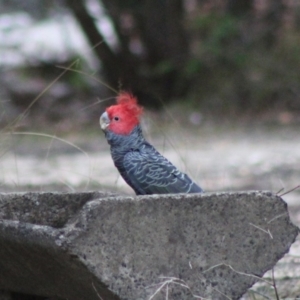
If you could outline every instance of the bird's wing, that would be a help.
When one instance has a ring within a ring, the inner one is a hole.
[[[134,150],[127,153],[124,158],[124,167],[126,171],[126,176],[128,181],[137,194],[153,194],[176,193],[195,193],[202,192],[202,189],[185,174],[181,172],[164,157],[153,148],[150,148],[150,151],[146,151]]]

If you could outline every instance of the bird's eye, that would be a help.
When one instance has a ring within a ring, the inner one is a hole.
[[[113,119],[116,121],[119,121],[119,117],[117,116],[116,115]]]

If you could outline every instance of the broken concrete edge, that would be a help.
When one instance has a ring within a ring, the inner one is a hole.
[[[183,195],[186,198],[194,198],[195,195],[199,196],[222,195],[235,195],[242,194],[240,195],[248,194],[259,195],[274,196],[278,197],[282,199],[280,196],[268,190],[258,190],[236,191],[225,191],[213,192],[193,193],[187,194],[183,193],[167,194],[162,194],[140,195],[135,195],[115,193],[103,191],[98,191],[93,190],[89,191],[69,192],[50,191],[52,192],[35,191],[37,192],[32,191],[28,192],[27,191],[21,192],[23,191],[13,192],[0,192],[0,196],[3,195],[6,197],[13,198],[16,196],[20,196],[29,195],[33,196],[48,195],[64,196],[69,195],[88,195],[94,198],[117,198],[121,197],[134,199],[153,198],[161,198],[159,197],[168,198],[182,198]],[[2,206],[0,204],[0,209]]]
[[[72,274],[67,273],[70,269],[75,270],[87,278],[88,283],[85,282],[85,286],[89,284],[89,292],[95,295],[93,299],[98,297],[98,290],[104,291],[106,295],[106,299],[119,300],[120,298],[109,290],[106,285],[99,280],[85,265],[79,258],[79,257],[67,249],[67,245],[72,242],[62,244],[61,239],[67,235],[68,229],[57,229],[49,226],[24,223],[18,221],[0,220],[0,237],[5,240],[5,248],[10,248],[14,243],[14,245],[18,244],[20,248],[24,250],[25,258],[28,254],[27,251],[36,252],[43,253],[44,259],[43,258],[44,267],[40,263],[39,268],[34,270],[39,272],[38,276],[42,277],[44,272],[42,270],[48,263],[53,268],[57,263],[59,267],[64,267],[61,270],[60,276],[64,278],[71,277],[68,283],[68,279],[65,279],[69,286],[75,290],[79,288],[77,285],[75,287],[76,282],[72,282]],[[9,288],[2,290],[5,295],[10,295],[11,292],[24,295],[25,299],[29,295],[39,296],[42,300],[46,296],[54,297],[53,299],[59,300],[69,299],[68,295],[57,297],[46,292],[42,292],[43,288],[37,283],[34,293],[29,291],[20,289],[18,285],[13,288]],[[45,285],[49,286],[55,284],[55,279]],[[32,265],[27,265],[28,261],[24,261],[27,266],[31,269]],[[84,292],[83,295],[79,296],[79,299],[84,299]],[[76,234],[73,230],[72,237],[76,237]],[[22,274],[25,270],[23,269],[20,275],[22,278]],[[20,257],[16,257],[17,261],[21,258]],[[35,261],[40,258],[35,257]],[[80,286],[79,282],[76,283]]]
[[[87,214],[95,208],[97,211],[103,202],[112,202],[115,208],[119,203],[137,203],[152,200],[154,208],[159,203],[166,203],[172,201],[176,207],[176,202],[196,199],[198,202],[202,197],[205,202],[212,196],[220,198],[220,201],[231,200],[233,195],[237,198],[246,196],[250,198],[256,196],[261,196],[263,198],[275,197],[280,200],[281,205],[284,206],[286,213],[273,217],[266,222],[272,223],[284,216],[291,223],[287,209],[287,203],[279,196],[267,191],[251,191],[249,192],[229,192],[194,194],[179,194],[135,196],[111,195],[111,194],[92,192],[80,193],[87,196],[83,202],[79,210],[76,210],[74,215],[64,223],[63,228],[55,228],[51,226],[41,225],[13,220],[4,219],[0,221],[6,229],[4,235],[8,240],[12,238],[15,242],[18,238],[20,243],[37,243],[46,248],[51,248],[58,252],[65,249],[80,261],[91,273],[95,274],[95,267],[87,263],[72,247],[67,247],[75,240],[82,235],[89,229],[86,220]],[[217,269],[227,271],[224,273],[230,273],[234,272],[243,275],[252,276],[252,285],[268,270],[273,266],[267,266],[258,274],[246,274],[239,270],[235,270],[229,265],[221,262],[213,266],[206,270],[203,270],[202,273],[210,272]],[[50,196],[69,195],[71,200],[77,193],[18,193],[17,197],[27,195],[41,196],[44,200]],[[288,252],[290,245],[296,240],[296,234],[293,241],[289,242],[286,252],[279,254],[277,260],[284,256]],[[297,233],[299,233],[299,229],[297,226]],[[15,199],[13,196],[11,199]],[[24,235],[26,238],[24,241]]]
[[[84,204],[91,201],[98,200],[111,200],[126,201],[130,200],[157,199],[181,199],[192,199],[196,197],[217,196],[225,197],[229,198],[233,195],[251,195],[272,197],[276,197],[280,199],[287,205],[285,201],[278,195],[270,191],[266,190],[267,191],[262,190],[262,191],[251,190],[249,191],[244,191],[208,192],[189,194],[163,194],[141,195],[133,195],[113,193],[107,192],[95,191],[73,192],[55,192],[57,191],[49,192],[18,192],[12,193],[4,192],[0,192],[0,210],[4,207],[9,204],[9,201],[13,200],[21,196],[30,196],[32,199],[32,196],[46,198],[45,196],[54,196],[58,197],[65,196],[71,196],[76,195],[89,197],[85,200]],[[1,195],[5,196],[5,200],[2,199]]]
[[[250,191],[228,192],[207,192],[199,194],[161,194],[133,196],[129,195],[124,195],[112,193],[93,191],[89,191],[85,192],[71,192],[73,193],[65,192],[62,193],[58,192],[27,192],[5,193],[0,193],[0,200],[1,202],[1,195],[9,196],[9,198],[4,204],[0,202],[0,209],[7,205],[18,196],[26,196],[30,197],[35,196],[41,196],[46,199],[48,195],[55,196],[74,196],[72,195],[86,196],[86,199],[78,211],[85,210],[90,210],[95,205],[99,205],[99,202],[108,201],[128,202],[135,201],[148,201],[152,200],[157,201],[161,201],[162,199],[176,201],[183,201],[197,198],[204,198],[212,196],[220,197],[220,201],[230,199],[233,195],[242,197],[246,195],[251,197],[251,195],[271,197],[275,197],[281,201],[286,209],[286,213],[278,216],[271,220],[267,221],[270,223],[279,217],[290,216],[287,208],[287,203],[279,196],[269,191]],[[43,241],[44,241],[43,235],[55,238],[57,246],[61,247],[65,244],[63,236],[67,236],[69,237],[68,232],[72,231],[72,238],[74,239],[84,230],[84,226],[76,230],[72,221],[78,217],[77,212],[73,217],[64,224],[65,226],[60,232],[55,227],[10,220],[0,220],[0,222],[13,229],[30,232],[32,234],[38,233]],[[300,232],[300,228],[294,224],[292,222],[289,217],[289,221],[298,228],[298,232]],[[79,234],[74,234],[74,228],[77,233]],[[32,239],[36,239],[33,235]]]
[[[47,238],[50,237],[53,239],[53,237],[57,237],[58,234],[57,230],[49,226],[41,225],[26,223],[18,221],[10,220],[0,220],[0,224],[3,225],[6,230],[1,232],[2,236],[6,238],[8,241],[13,240],[14,242],[23,243],[23,242],[30,243],[35,242],[37,237],[38,237],[41,242],[44,246],[54,247],[55,245]]]
[[[266,222],[271,223],[283,217],[287,218],[289,223],[293,224],[298,234],[300,231],[300,229],[291,222],[287,208],[287,203],[279,196],[272,193],[268,191],[250,191],[248,192],[225,192],[196,194],[178,194],[156,195],[133,196],[123,195],[118,195],[110,196],[99,199],[95,199],[88,202],[83,206],[83,211],[87,211],[92,210],[97,206],[101,205],[101,202],[106,202],[113,201],[122,203],[131,202],[156,201],[168,200],[177,201],[187,201],[191,199],[196,199],[209,197],[213,196],[223,199],[219,201],[231,200],[233,194],[236,198],[238,196],[243,197],[246,195],[249,197],[255,196],[270,197],[274,197],[280,201],[284,207],[286,211],[286,213],[278,215],[271,219]],[[253,281],[250,287],[257,282],[257,279],[261,280],[264,274],[274,266],[271,264],[265,267],[260,273],[255,274],[248,273],[250,274],[245,273],[242,271],[234,269],[232,266],[222,262],[202,272],[205,273],[210,271],[216,268],[220,269],[227,268],[229,272],[231,272],[242,275],[252,277]],[[277,256],[277,260],[281,259],[289,250],[290,246],[294,243],[297,235],[296,234],[294,238],[288,246],[286,251]],[[82,257],[75,252],[74,255],[77,255],[81,261],[85,263],[89,270],[92,272],[94,271],[94,266],[90,266]],[[84,228],[84,220],[81,220],[81,228]],[[72,238],[76,239],[78,236],[73,236]],[[80,235],[80,231],[77,231],[78,235]],[[270,234],[270,238],[272,238],[271,233]]]
[[[37,224],[49,226],[56,228],[63,228],[67,222],[81,210],[85,203],[94,199],[102,198],[108,196],[112,196],[112,194],[97,192],[69,193],[60,193],[52,192],[36,193],[28,192],[30,193],[0,194],[0,220],[3,219],[18,220],[25,223]]]
[[[176,201],[183,201],[197,198],[204,198],[212,196],[220,197],[223,201],[229,199],[233,196],[249,196],[253,195],[258,196],[275,197],[281,201],[285,207],[287,213],[276,217],[290,216],[287,207],[287,203],[279,196],[269,191],[250,191],[228,192],[209,192],[198,194],[161,194],[133,196],[105,192],[91,191],[85,192],[71,192],[73,193],[65,192],[62,193],[58,192],[27,192],[5,193],[0,193],[0,210],[7,205],[9,205],[13,200],[19,196],[38,196],[44,198],[48,198],[49,195],[57,197],[78,195],[79,196],[85,195],[86,197],[79,210],[85,209],[89,209],[91,206],[96,205],[100,202],[105,201],[117,201],[121,202],[142,201],[148,201],[152,200],[157,201],[161,201],[162,199]],[[45,226],[50,228],[44,231],[49,235],[50,231],[53,235],[57,234],[57,228],[52,226],[42,225],[32,223],[9,220],[5,219],[8,226],[9,222],[11,227],[18,227],[18,229],[26,229],[26,227],[34,232],[41,229]],[[76,212],[73,217],[69,220],[64,225],[72,224],[72,220],[78,216]],[[1,194],[6,197],[5,203],[1,203]],[[273,220],[269,220],[270,224]],[[21,228],[19,223],[22,223]],[[7,199],[8,195],[10,199]],[[0,222],[2,222],[1,218]]]

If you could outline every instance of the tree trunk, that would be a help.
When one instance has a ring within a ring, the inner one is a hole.
[[[121,84],[122,89],[128,89],[137,94],[145,94],[149,93],[155,95],[155,98],[167,100],[179,95],[183,90],[185,86],[185,79],[182,75],[182,70],[188,57],[188,47],[187,36],[183,25],[184,17],[184,12],[182,0],[134,0],[130,1],[118,0],[101,0],[106,10],[107,15],[110,17],[116,32],[119,41],[120,47],[114,51],[110,48],[97,28],[93,19],[87,10],[85,4],[85,0],[78,0],[76,1],[66,0],[69,7],[73,12],[92,46],[99,44],[94,50],[102,64],[102,68],[109,84],[116,88]],[[140,53],[135,51],[134,47],[141,45]],[[128,29],[124,23],[124,17],[130,24]],[[153,97],[150,97],[152,103],[153,105]]]
[[[74,1],[70,0],[67,0],[67,4],[72,11],[80,25],[87,38],[93,49],[96,55],[101,62],[102,63],[102,67],[109,82],[109,84],[116,85],[116,78],[118,77],[119,69],[119,65],[118,58],[113,52],[107,44],[104,39],[104,38],[98,30],[95,23],[93,19],[88,12],[84,2],[84,0],[78,0]],[[109,72],[106,71],[109,70]]]
[[[280,29],[282,28],[282,20],[285,8],[285,7],[282,0],[273,0],[272,2],[271,0],[268,9],[268,11],[264,19],[265,33],[264,43],[268,49],[272,47],[277,43]]]

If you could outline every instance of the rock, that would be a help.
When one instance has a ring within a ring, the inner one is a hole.
[[[286,203],[278,196],[265,192],[242,192],[236,193],[159,195],[132,197],[90,192],[69,194],[40,193],[0,194],[0,289],[8,291],[60,299],[112,300],[117,299],[139,300],[186,299],[238,299],[268,270],[288,251],[300,230],[290,222]]]

